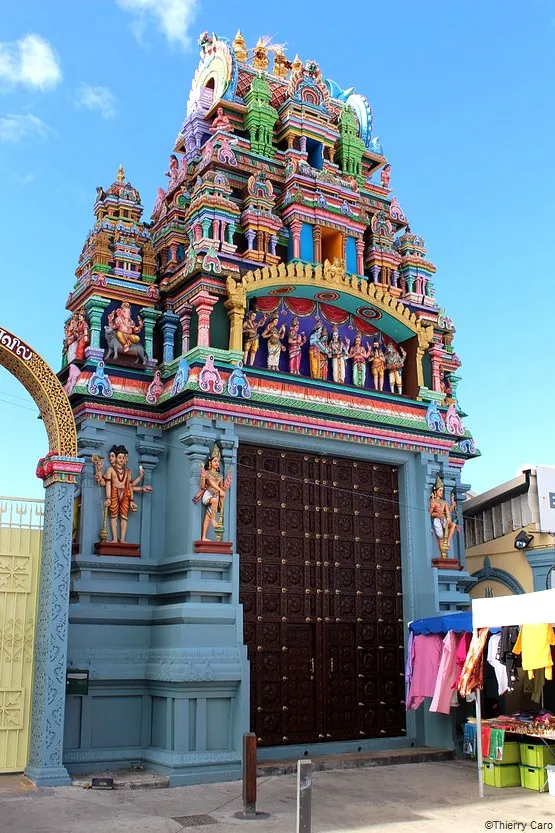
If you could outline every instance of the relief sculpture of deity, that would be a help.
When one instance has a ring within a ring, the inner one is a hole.
[[[150,486],[141,487],[140,484],[144,477],[144,469],[140,467],[139,476],[133,480],[128,464],[128,451],[123,445],[117,446],[113,445],[109,453],[109,465],[103,474],[102,469],[103,459],[95,456],[92,461],[95,466],[95,479],[100,486],[105,487],[106,493],[106,498],[104,502],[104,527],[101,533],[101,540],[106,540],[107,536],[106,529],[107,517],[110,516],[110,527],[113,543],[124,543],[127,531],[129,510],[136,512],[137,506],[134,500],[134,492],[141,491],[147,493],[153,491]],[[118,517],[120,522],[120,534],[118,538]]]
[[[85,357],[85,350],[89,343],[90,337],[89,327],[86,320],[86,314],[84,309],[80,309],[79,311],[74,313],[66,324],[64,336],[64,350],[68,364],[74,361],[84,361]]]
[[[255,310],[249,310],[243,324],[243,348],[244,352],[243,361],[244,366],[253,365],[255,360],[259,345],[259,330],[265,323],[267,319],[267,315],[262,315],[259,319]]]
[[[202,523],[201,538],[202,542],[207,540],[210,525],[215,529],[217,540],[221,540],[223,533],[223,514],[225,495],[231,484],[232,476],[231,468],[225,480],[220,468],[221,462],[221,452],[215,443],[208,461],[208,467],[201,466],[200,489],[193,499],[193,503],[202,502],[204,513]]]
[[[289,354],[289,370],[292,375],[300,375],[300,366],[302,347],[306,342],[306,337],[304,333],[299,333],[299,321],[298,317],[293,317],[288,336]]]
[[[456,504],[454,494],[450,504],[444,499],[444,483],[438,474],[430,498],[429,511],[441,558],[447,558],[453,536],[456,530],[456,524],[452,518],[452,513],[456,512]]]
[[[269,370],[279,371],[279,362],[281,352],[285,351],[285,346],[281,343],[281,339],[285,336],[286,328],[284,323],[280,328],[278,315],[274,315],[262,333],[262,337],[267,339],[268,347],[267,366]]]
[[[346,360],[349,354],[349,347],[350,343],[348,339],[342,340],[337,326],[335,323],[332,327],[331,336],[329,343],[329,347],[332,363],[332,375],[334,382],[343,384],[345,382]]]
[[[391,342],[386,346],[385,359],[385,366],[389,376],[390,392],[395,393],[396,388],[398,394],[402,394],[402,371],[407,353],[401,345],[398,351]]]
[[[369,353],[369,349],[363,345],[361,333],[357,331],[352,345],[349,351],[348,356],[352,361],[353,384],[358,387],[364,387],[366,380],[366,363]]]
[[[328,375],[328,362],[329,354],[327,330],[323,326],[321,319],[318,316],[315,320],[315,325],[310,335],[309,342],[310,372],[312,378],[326,380]]]
[[[139,334],[143,328],[143,320],[138,316],[138,324],[135,323],[131,315],[131,310],[129,302],[123,302],[121,306],[117,309],[112,311],[108,316],[108,325],[114,332],[117,339],[123,348],[123,352],[126,353],[130,350],[131,346],[140,342]]]
[[[375,390],[382,391],[384,387],[385,363],[385,355],[379,342],[375,341],[368,355]]]

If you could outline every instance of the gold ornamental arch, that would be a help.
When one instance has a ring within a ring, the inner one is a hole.
[[[59,380],[47,363],[28,345],[8,330],[0,328],[0,366],[5,367],[14,377],[20,381],[32,397],[38,407],[47,432],[50,453],[57,456],[77,458],[77,442],[76,429],[72,410],[67,396]]]
[[[346,273],[345,262],[337,259],[331,264],[327,259],[324,264],[313,265],[299,262],[278,265],[250,271],[237,280],[230,275],[227,279],[228,300],[226,304],[231,320],[230,349],[241,350],[242,342],[242,316],[246,308],[248,295],[259,291],[276,289],[285,284],[291,284],[297,287],[310,287],[325,290],[335,290],[362,303],[370,304],[400,325],[405,334],[405,338],[418,337],[418,348],[422,351],[431,343],[433,336],[433,328],[422,323],[409,308],[385,289],[368,281]]]

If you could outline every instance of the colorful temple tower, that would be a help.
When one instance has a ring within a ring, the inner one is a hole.
[[[434,268],[390,188],[390,168],[374,129],[368,99],[325,78],[315,61],[288,60],[282,48],[261,40],[250,51],[239,32],[232,42],[205,32],[185,116],[149,221],[145,222],[140,196],[120,167],[115,183],[97,191],[94,225],[83,247],[68,308],[61,375],[77,421],[79,456],[86,461],[75,511],[68,659],[71,667],[89,673],[87,690],[66,697],[65,765],[74,772],[141,761],[170,774],[172,784],[238,776],[242,733],[256,731],[260,758],[411,744],[451,745],[450,721],[441,715],[405,713],[403,670],[407,620],[467,605],[463,539],[457,514],[467,488],[460,480],[463,463],[477,453],[457,400],[458,359],[452,348],[454,325],[435,303]]]

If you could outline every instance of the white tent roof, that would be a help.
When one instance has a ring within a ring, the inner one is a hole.
[[[473,628],[489,627],[494,628],[517,625],[555,623],[555,589],[545,590],[545,591],[494,598],[481,598],[472,600],[472,622]]]

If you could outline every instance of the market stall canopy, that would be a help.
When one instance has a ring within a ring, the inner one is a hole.
[[[504,597],[473,599],[472,604],[472,628],[513,626],[533,624],[546,624],[555,622],[555,589]]]
[[[441,615],[419,619],[413,621],[409,623],[409,629],[414,635],[427,634],[435,634],[446,633],[451,630],[458,633],[472,631],[472,613],[469,611]]]

